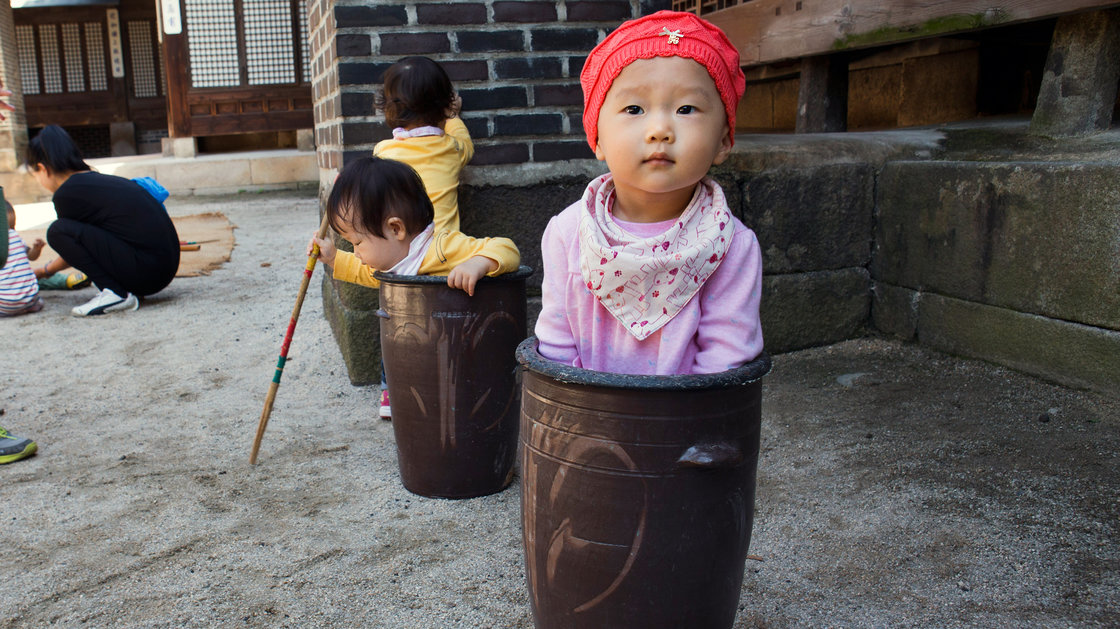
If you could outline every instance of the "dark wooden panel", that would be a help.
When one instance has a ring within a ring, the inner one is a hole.
[[[313,127],[313,117],[311,111],[298,111],[294,112],[286,112],[246,115],[220,115],[200,117],[190,117],[190,127],[194,136],[221,135],[241,133],[304,129]]]
[[[307,85],[297,86],[266,86],[247,88],[215,89],[189,89],[185,97],[189,119],[190,135],[197,136],[270,131],[284,131],[313,127],[311,88]]]
[[[28,127],[40,127],[52,124],[67,126],[99,125],[125,121],[126,117],[120,110],[113,93],[108,91],[90,93],[25,95],[24,99]]]

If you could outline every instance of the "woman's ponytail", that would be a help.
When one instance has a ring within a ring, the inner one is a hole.
[[[48,125],[29,141],[27,152],[27,164],[33,168],[36,164],[44,164],[52,173],[65,173],[86,171],[91,170],[90,166],[84,161],[77,146],[65,130],[56,125]]]

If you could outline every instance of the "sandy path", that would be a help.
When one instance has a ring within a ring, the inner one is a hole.
[[[391,424],[375,420],[377,391],[351,387],[322,311],[318,272],[311,285],[257,467],[247,466],[248,453],[300,279],[307,236],[317,227],[316,199],[274,195],[242,196],[216,201],[172,201],[173,215],[222,210],[237,227],[233,259],[210,277],[176,279],[168,289],[146,300],[137,312],[86,320],[69,317],[69,308],[91,297],[94,290],[44,293],[48,308],[35,315],[4,321],[3,426],[37,440],[41,450],[35,458],[0,468],[4,486],[4,543],[0,579],[14,596],[0,597],[0,626],[33,626],[45,624],[204,626],[223,622],[371,626],[515,626],[528,624],[527,595],[523,594],[516,492],[465,502],[420,499],[403,490],[397,479]]]

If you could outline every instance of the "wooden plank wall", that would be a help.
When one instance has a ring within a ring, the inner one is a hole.
[[[1112,0],[749,0],[742,4],[706,14],[704,18],[722,28],[739,50],[743,66],[771,63],[843,50],[850,50],[1051,17],[1083,11],[1120,6],[1120,1]]]

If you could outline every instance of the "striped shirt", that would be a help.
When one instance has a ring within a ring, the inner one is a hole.
[[[22,239],[14,229],[8,229],[9,255],[6,265],[0,271],[0,315],[10,315],[20,313],[35,302],[39,291],[37,281],[28,260],[26,247]]]

